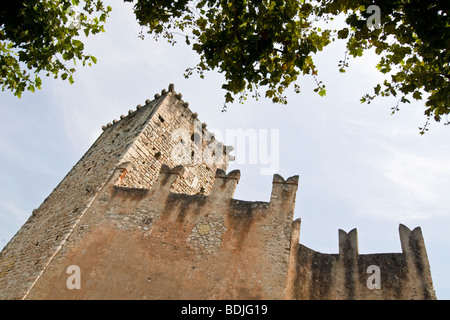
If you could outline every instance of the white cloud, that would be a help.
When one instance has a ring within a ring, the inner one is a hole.
[[[397,220],[421,220],[433,217],[450,214],[450,204],[447,200],[450,187],[450,161],[449,157],[425,156],[411,151],[390,146],[383,148],[387,151],[372,163],[374,173],[368,182],[365,191],[352,199],[361,213],[374,217]]]
[[[397,187],[416,201],[431,203],[446,199],[448,195],[448,190],[450,187],[450,158],[438,158],[419,155],[411,152],[389,148],[393,159],[384,165],[385,173],[389,180]]]

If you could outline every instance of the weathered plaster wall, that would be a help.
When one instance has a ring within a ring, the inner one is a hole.
[[[30,293],[28,299],[161,299],[284,299],[291,235],[291,227],[298,177],[293,177],[286,181],[277,174],[274,178],[273,189],[270,202],[247,202],[232,198],[239,176],[238,170],[226,174],[218,169],[210,196],[174,193],[170,191],[172,185],[183,176],[185,170],[181,167],[173,168],[163,167],[157,182],[149,189],[139,189],[114,186],[112,182],[123,173],[120,169],[101,193],[80,222],[64,247],[57,255],[52,264],[43,274]],[[66,283],[67,277],[66,270],[69,265],[78,265],[81,271],[81,290],[68,290]]]

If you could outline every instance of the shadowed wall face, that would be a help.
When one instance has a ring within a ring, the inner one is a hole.
[[[436,297],[431,278],[430,270],[420,227],[412,231],[400,224],[399,230],[403,253],[367,254],[359,255],[356,228],[348,233],[339,229],[339,254],[323,254],[312,250],[300,244],[295,247],[295,268],[289,280],[293,282],[291,294],[293,299],[368,299],[372,300],[387,299],[392,300],[403,299],[436,299]]]

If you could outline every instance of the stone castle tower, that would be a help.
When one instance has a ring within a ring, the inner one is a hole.
[[[293,221],[295,198],[298,185],[298,176],[287,178],[274,174],[270,202],[252,202],[232,199],[240,174],[238,170],[226,174],[231,148],[216,140],[171,84],[168,91],[164,90],[152,100],[103,127],[103,133],[17,233],[0,254],[0,299],[435,299],[429,264],[420,228],[411,230],[401,224],[399,229],[402,253],[359,255],[356,228],[348,233],[339,229],[339,254],[322,254],[299,244],[300,220]]]

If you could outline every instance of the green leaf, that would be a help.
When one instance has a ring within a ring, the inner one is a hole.
[[[417,100],[421,100],[422,98],[421,93],[419,91],[415,91],[413,94],[413,98]]]
[[[325,96],[326,94],[326,90],[324,89],[320,89],[318,93],[321,97]]]
[[[84,46],[82,42],[80,40],[74,39],[72,42],[73,46],[74,46],[78,48],[83,48]]]
[[[343,39],[347,38],[349,33],[349,29],[347,28],[345,28],[338,31],[338,39]]]

